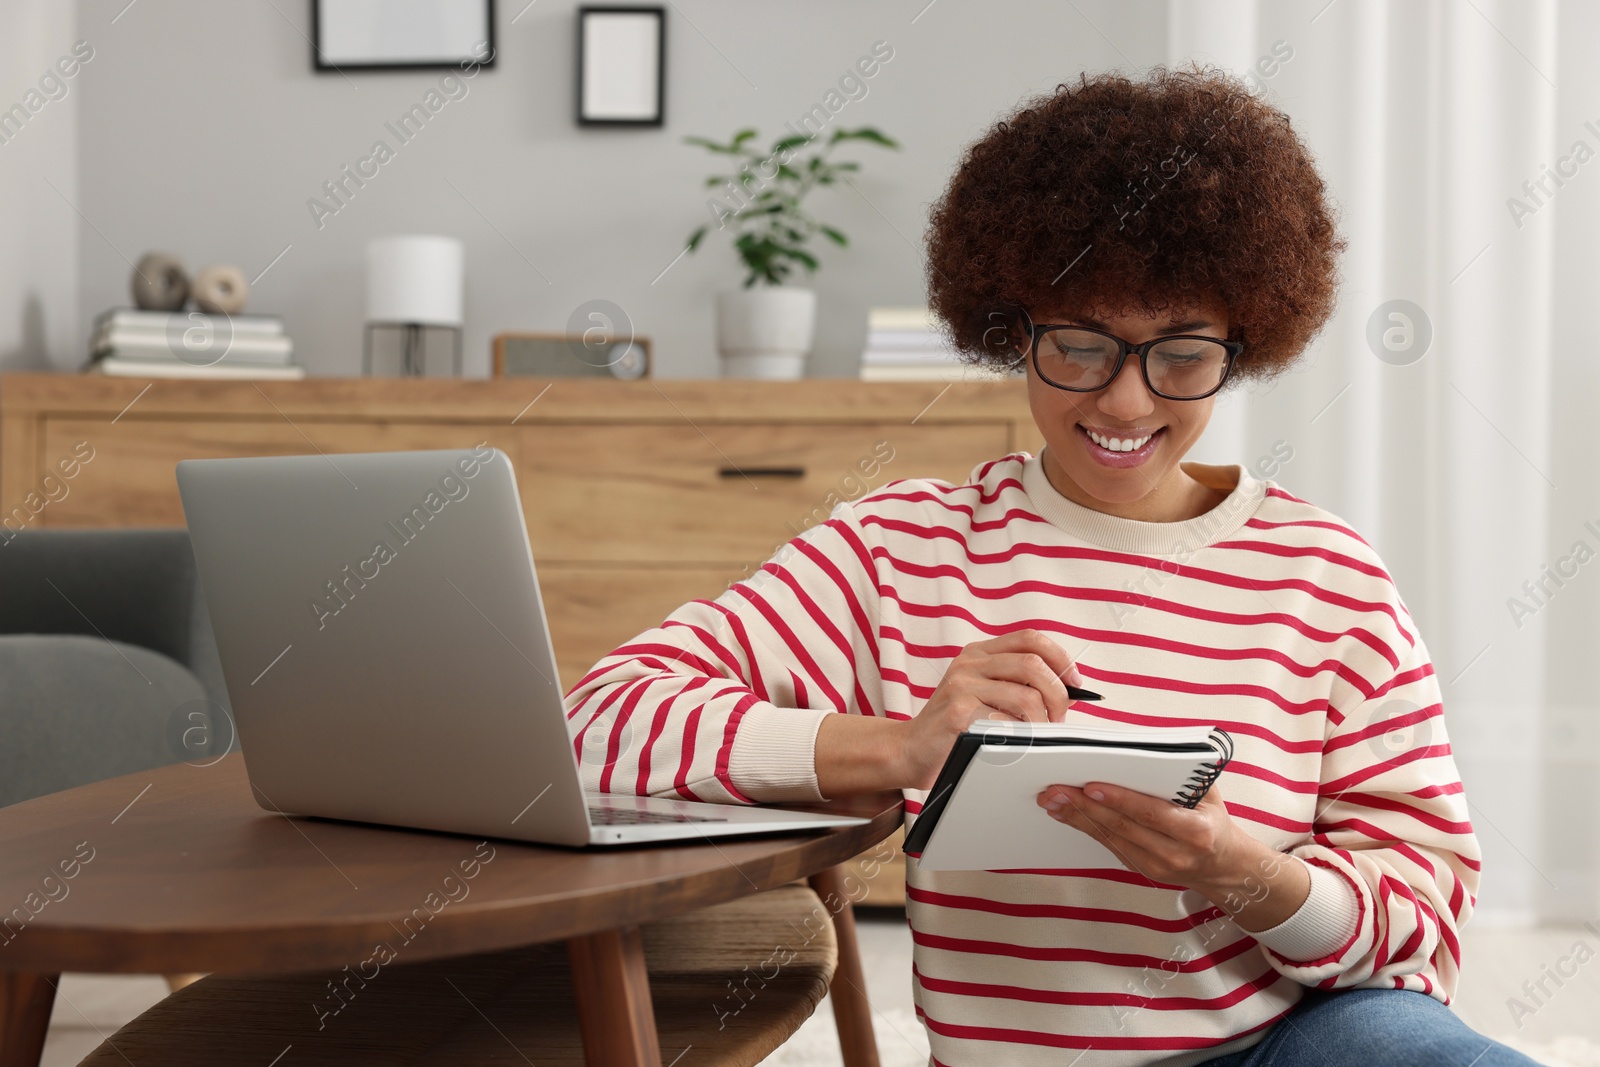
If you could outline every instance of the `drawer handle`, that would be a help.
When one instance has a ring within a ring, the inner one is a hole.
[[[721,467],[718,474],[724,478],[748,476],[759,476],[797,478],[803,478],[807,472],[804,466],[791,466],[753,467],[741,468],[734,466]]]

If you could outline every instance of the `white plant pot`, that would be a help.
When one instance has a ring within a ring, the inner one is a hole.
[[[723,377],[788,380],[801,378],[814,336],[816,305],[816,293],[811,289],[784,287],[755,287],[722,292],[717,295],[717,337]]]

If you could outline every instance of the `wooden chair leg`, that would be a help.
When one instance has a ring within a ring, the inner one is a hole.
[[[641,931],[638,926],[627,926],[567,940],[567,950],[587,1067],[662,1067]]]
[[[54,1001],[59,974],[0,972],[0,1067],[37,1067],[42,1054]]]
[[[845,1067],[879,1067],[880,1063],[872,1022],[872,1012],[867,993],[851,901],[844,891],[841,869],[835,866],[813,875],[809,883],[832,914],[838,948],[838,964],[829,989]]]

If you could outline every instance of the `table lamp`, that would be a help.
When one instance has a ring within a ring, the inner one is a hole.
[[[400,235],[374,239],[367,246],[367,319],[364,332],[363,374],[373,375],[375,347],[383,347],[386,352],[398,348],[398,374],[405,376],[422,376],[428,372],[428,339],[443,329],[451,336],[451,373],[459,377],[462,372],[462,339],[464,288],[464,254],[462,242],[455,238],[426,235]],[[387,346],[379,343],[392,338]]]

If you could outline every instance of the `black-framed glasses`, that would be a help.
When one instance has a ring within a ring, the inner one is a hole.
[[[1137,354],[1145,383],[1152,393],[1171,400],[1199,400],[1216,393],[1224,384],[1238,355],[1244,350],[1244,343],[1191,334],[1166,335],[1135,345],[1105,331],[1083,326],[1033,323],[1024,317],[1022,327],[1030,339],[1030,357],[1042,382],[1067,391],[1090,392],[1104,388],[1118,376],[1129,353]]]

